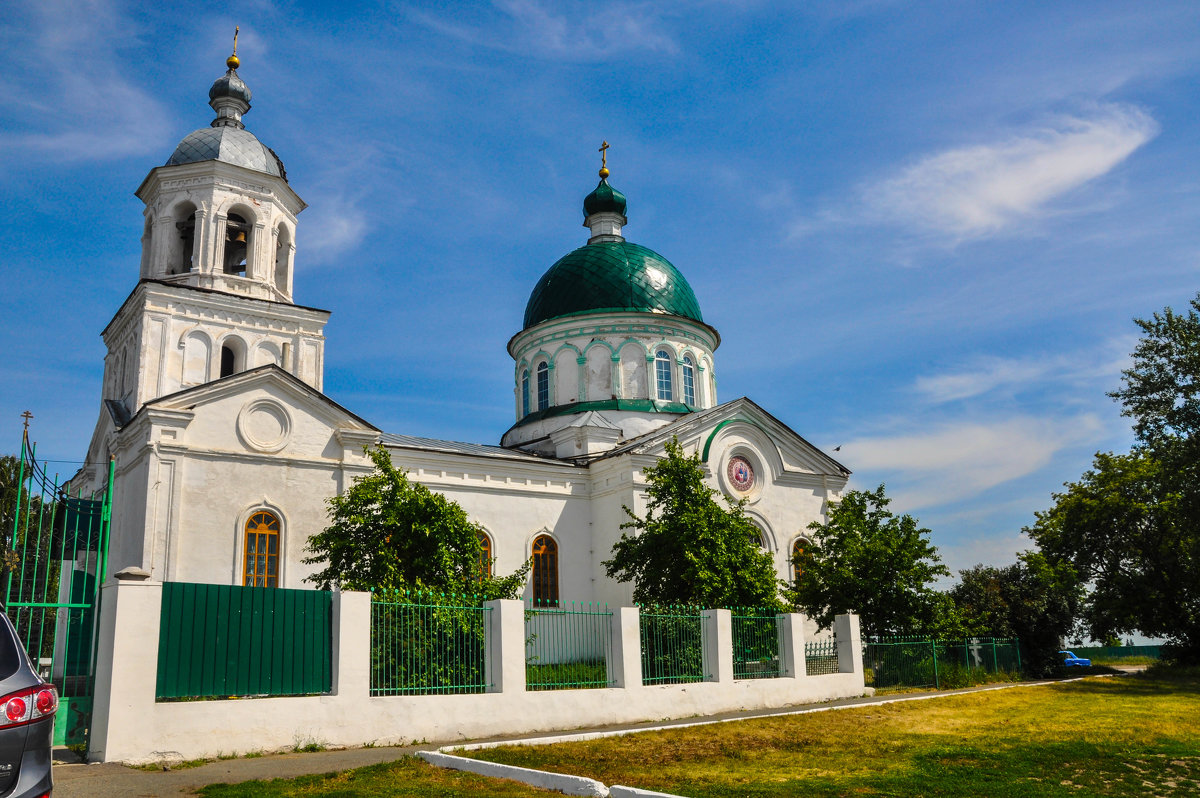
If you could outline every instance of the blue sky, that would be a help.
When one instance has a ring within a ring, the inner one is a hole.
[[[25,408],[44,457],[82,459],[99,410],[103,328],[137,280],[143,207],[132,192],[189,131],[208,125],[207,88],[222,72],[235,23],[241,27],[239,72],[255,93],[246,126],[281,155],[293,186],[309,204],[298,227],[296,300],[328,309],[326,393],[386,431],[494,443],[512,422],[512,364],[505,351],[535,281],[557,258],[585,241],[580,201],[595,186],[599,142],[608,139],[611,182],[629,197],[628,238],[663,253],[686,275],[723,342],[715,360],[721,400],[747,395],[850,467],[859,488],[885,482],[897,508],[922,520],[951,568],[1007,563],[1030,544],[1019,533],[1064,481],[1079,477],[1095,451],[1128,448],[1130,427],[1105,392],[1116,387],[1137,333],[1131,318],[1187,303],[1200,284],[1200,3],[684,2],[296,3],[249,0],[195,4],[188,10],[111,0],[6,4],[0,39],[10,63],[0,90],[0,312],[0,433],[15,452]]]

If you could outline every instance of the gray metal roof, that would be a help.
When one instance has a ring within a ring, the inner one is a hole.
[[[414,449],[464,455],[498,458],[543,464],[551,463],[571,466],[572,463],[554,458],[539,456],[525,452],[492,445],[450,441],[389,433],[383,433],[379,441],[384,445],[390,447]]]
[[[282,166],[277,157],[249,131],[229,125],[207,127],[194,131],[182,140],[167,162],[168,166],[214,160],[228,163],[277,176],[284,177]]]

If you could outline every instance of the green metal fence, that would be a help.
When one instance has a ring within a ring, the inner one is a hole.
[[[643,685],[699,682],[706,678],[704,663],[705,627],[700,609],[691,607],[642,607],[640,614],[640,642]]]
[[[99,602],[99,586],[105,579],[112,500],[113,462],[108,462],[106,487],[95,495],[72,494],[36,457],[36,445],[31,443],[26,428],[14,473],[6,475],[13,492],[0,501],[6,545],[0,545],[0,573],[8,572],[4,579],[3,605],[29,657],[43,678],[55,685],[61,697],[52,738],[55,744],[86,744],[92,704],[98,636],[96,632]]]
[[[1133,646],[1093,647],[1075,647],[1070,649],[1077,657],[1091,659],[1093,663],[1101,662],[1119,661],[1129,659],[1157,660],[1161,658],[1161,648],[1157,645],[1135,645]]]
[[[610,678],[612,613],[606,605],[572,602],[569,606],[563,602],[529,604],[525,610],[526,686],[528,690],[599,688],[615,685],[615,680]]]
[[[487,630],[490,624],[491,609],[483,606],[479,597],[419,592],[374,593],[371,608],[371,665],[370,696],[483,693],[489,686],[486,654]]]
[[[944,641],[919,637],[881,637],[867,640],[863,647],[864,678],[867,686],[882,687],[902,686],[913,687],[960,687],[981,682],[1002,674],[1019,674],[1021,670],[1019,644],[1017,638],[1000,638],[982,637],[959,641]]]
[[[733,650],[733,679],[758,679],[779,677],[781,673],[779,652],[780,620],[777,614],[770,611],[741,608],[733,608],[731,612],[731,627]]]
[[[836,674],[840,672],[836,638],[825,639],[805,642],[805,654],[806,676],[814,676]]]
[[[332,594],[324,591],[168,582],[163,584],[156,692],[157,699],[328,694],[332,685]]]

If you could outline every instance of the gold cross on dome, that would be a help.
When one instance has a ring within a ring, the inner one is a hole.
[[[233,55],[237,55],[237,45],[238,35],[240,31],[240,26],[235,26],[235,32],[233,44]]]
[[[607,141],[603,141],[602,146],[598,149],[602,156],[602,168],[606,168],[606,151],[610,146]]]

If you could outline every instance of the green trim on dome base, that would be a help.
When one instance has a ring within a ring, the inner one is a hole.
[[[570,252],[550,267],[534,288],[526,308],[523,330],[551,319],[589,312],[634,312],[665,313],[703,323],[700,307],[692,289],[678,269],[656,252],[628,241],[605,241],[588,244]]]
[[[697,412],[697,408],[680,402],[668,402],[645,399],[612,399],[594,401],[578,402],[554,406],[541,410],[532,412],[513,425],[513,429],[544,419],[573,414],[580,414],[592,411],[616,410],[621,411],[675,414],[685,414]]]

